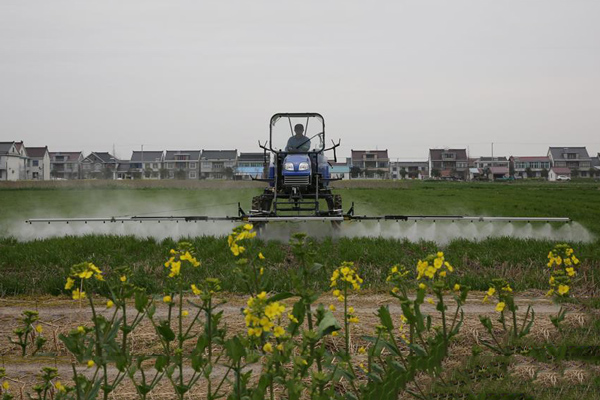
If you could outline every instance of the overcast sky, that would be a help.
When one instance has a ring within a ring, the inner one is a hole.
[[[257,151],[256,142],[268,138],[268,119],[275,112],[316,111],[325,115],[328,138],[342,138],[341,155],[349,155],[351,149],[388,149],[392,158],[427,159],[427,148],[468,146],[471,156],[490,155],[491,142],[495,142],[495,155],[544,155],[548,145],[586,145],[591,153],[600,152],[600,0],[511,0],[313,1],[142,1],[46,1],[0,0],[0,141],[24,140],[27,146],[49,145],[51,151],[112,151],[114,143],[118,157],[129,158],[132,149],[222,149]]]

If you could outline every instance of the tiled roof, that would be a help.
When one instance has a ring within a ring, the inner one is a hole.
[[[13,146],[14,142],[0,142],[0,154],[7,154]]]
[[[163,151],[134,151],[132,152],[131,161],[134,161],[139,162],[144,161],[148,162],[155,161],[161,161],[163,156]]]
[[[204,160],[235,160],[237,156],[237,150],[203,150],[201,158]]]
[[[175,156],[182,155],[189,155],[188,160],[195,161],[199,161],[201,152],[201,150],[170,150],[172,151],[167,150],[165,156],[164,161],[178,161]]]
[[[50,152],[50,156],[52,160],[55,156],[66,156],[68,161],[78,161],[80,156],[82,155],[82,152]]]
[[[569,153],[573,153],[578,154],[578,158],[576,160],[586,159],[590,158],[586,148],[584,147],[550,147],[549,150],[554,160],[565,159],[562,154]]]
[[[29,157],[36,158],[43,158],[47,151],[47,147],[26,147],[26,150]]]
[[[569,175],[571,174],[571,170],[569,168],[563,167],[554,167],[550,169],[556,173],[556,174],[561,175]]]
[[[107,152],[92,152],[91,154],[86,157],[86,159],[92,157],[90,156],[94,156],[101,160],[104,163],[115,163],[118,161],[114,156]]]
[[[264,160],[264,153],[240,153],[238,157],[238,161],[258,161],[263,162]]]
[[[455,161],[467,161],[467,156],[466,149],[429,149],[429,159],[436,161],[442,161],[442,153],[455,153],[456,155]],[[450,161],[452,160],[447,160]]]

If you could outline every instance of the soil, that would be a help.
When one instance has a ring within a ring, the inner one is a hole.
[[[71,381],[73,361],[58,338],[59,333],[66,333],[80,325],[90,325],[91,312],[86,303],[53,297],[32,298],[10,298],[0,299],[0,345],[1,363],[12,381],[13,393],[26,392],[37,380],[41,366],[57,367],[62,381],[66,383]],[[496,315],[494,303],[482,304],[483,293],[471,293],[467,304],[463,307],[465,319],[460,335],[453,343],[451,351],[452,357],[447,362],[448,366],[459,365],[461,359],[470,355],[472,345],[487,335],[479,321],[478,315]],[[349,296],[349,304],[355,307],[360,323],[353,326],[351,346],[356,350],[367,343],[360,339],[362,335],[372,335],[378,322],[375,312],[382,305],[388,305],[395,320],[399,322],[400,308],[394,299],[387,295],[362,294]],[[20,356],[19,348],[8,341],[7,337],[14,336],[13,331],[19,324],[19,316],[23,310],[37,310],[48,342],[43,349],[44,353],[54,353],[54,356]],[[557,333],[549,320],[549,315],[558,313],[559,307],[537,292],[518,297],[516,301],[523,315],[529,304],[535,309],[536,319],[531,336],[542,341]],[[228,332],[242,332],[246,329],[241,311],[246,302],[246,297],[230,294],[223,294],[222,298],[228,300],[221,308],[224,312],[223,322],[228,326]],[[131,344],[134,354],[151,354],[161,349],[151,324],[145,319],[131,336]],[[554,371],[536,371],[539,380],[554,385],[566,379],[582,380],[588,374],[582,365],[575,363],[569,367],[569,374],[559,374]],[[173,398],[173,390],[165,378],[152,393],[152,399]],[[133,385],[126,378],[114,394],[114,398],[122,399],[136,397]],[[533,366],[525,359],[511,367],[514,374],[525,377],[531,373]],[[567,315],[567,323],[584,325],[587,319],[585,314],[573,309]],[[161,303],[157,310],[155,319],[166,317],[167,307]],[[331,347],[343,346],[343,339],[329,337]],[[326,306],[333,302],[332,296],[324,296],[318,300]],[[214,380],[224,375],[224,368],[220,367],[213,372]],[[205,389],[204,385],[199,384],[194,387],[192,394],[201,394]],[[432,305],[425,304],[424,311],[433,315],[437,314]],[[98,308],[104,314],[110,314],[112,310],[107,310],[99,299]],[[190,368],[186,368],[183,376],[190,377],[193,372]],[[79,371],[86,371],[86,365],[75,365]],[[261,365],[248,367],[258,373]],[[449,310],[453,311],[453,301],[448,299]],[[117,370],[111,369],[108,374],[115,377]],[[339,306],[335,316],[341,321]],[[441,323],[434,318],[433,325]],[[190,308],[190,321],[193,312]]]

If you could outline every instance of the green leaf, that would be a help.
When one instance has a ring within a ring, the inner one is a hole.
[[[161,336],[166,342],[170,342],[174,340],[175,338],[175,334],[172,329],[168,326],[168,322],[164,321],[159,325],[156,329]]]
[[[335,331],[341,330],[341,327],[339,323],[336,319],[333,314],[330,310],[326,310],[322,319],[319,323],[317,327],[319,337],[322,337],[331,333]]]
[[[413,350],[416,355],[420,357],[424,357],[427,356],[427,353],[424,348],[417,344],[412,343],[414,344],[409,344],[409,346],[408,347]]]
[[[269,303],[284,300],[296,296],[292,293],[288,292],[283,292],[285,293],[279,293],[272,296],[267,299],[268,304]]]
[[[157,371],[161,372],[163,371],[165,366],[168,364],[168,360],[167,356],[158,356],[156,359],[154,367]]]
[[[388,306],[381,306],[378,311],[377,315],[379,318],[382,325],[390,332],[394,330],[392,319],[389,310]]]
[[[246,354],[245,347],[237,336],[234,337],[226,341],[224,345],[226,350],[227,355],[234,363],[238,363]]]
[[[135,292],[135,306],[136,310],[140,313],[144,313],[143,312],[148,303],[148,298],[146,294],[141,290],[139,290]]]

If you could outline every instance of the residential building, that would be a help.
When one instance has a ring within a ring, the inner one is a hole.
[[[466,149],[430,149],[428,162],[429,164],[429,175],[434,178],[453,179],[466,179],[468,168],[468,159]]]
[[[390,175],[391,179],[420,179],[420,180],[428,178],[429,175],[428,170],[428,161],[391,161],[390,164]]]
[[[514,172],[515,178],[547,178],[550,168],[550,158],[543,156],[511,156],[509,160]]]
[[[481,157],[476,159],[474,163],[475,168],[479,171],[480,175],[485,177],[490,180],[493,180],[507,178],[509,177],[509,160],[505,157]]]
[[[566,167],[552,167],[549,172],[548,176],[548,180],[551,181],[566,180],[570,180],[572,176],[572,170]]]
[[[163,168],[166,169],[166,178],[171,179],[188,179],[195,180],[200,179],[200,162],[201,150],[167,150],[163,162]]]
[[[116,173],[116,179],[118,180],[122,180],[133,179],[137,176],[138,180],[141,176],[141,172],[136,172],[138,173],[134,176],[133,172],[132,174],[131,161],[129,160],[119,160],[118,163]]]
[[[550,158],[551,166],[561,168],[569,168],[573,177],[590,177],[591,159],[585,147],[550,147],[548,151],[548,157]]]
[[[163,165],[164,151],[133,151],[130,159],[128,165],[130,169],[129,173],[135,178],[142,179],[161,179],[161,169],[163,169]]]
[[[0,180],[5,181],[14,181],[27,179],[27,162],[28,160],[26,150],[22,142],[16,142],[0,142]]]
[[[592,157],[591,161],[592,169],[594,174],[593,176],[597,178],[600,178],[600,152],[599,154],[598,152],[596,157]]]
[[[50,174],[52,179],[82,179],[82,167],[81,163],[84,158],[82,152],[50,152]]]
[[[235,171],[237,160],[237,150],[203,150],[201,158],[201,171],[203,179],[232,179],[235,175]]]
[[[388,179],[390,172],[388,150],[351,150],[351,164],[350,168],[352,177],[361,178]]]
[[[86,157],[81,161],[83,175],[84,179],[116,179],[117,175],[117,169],[119,160],[111,154],[107,152],[93,152]]]
[[[235,179],[248,180],[255,178],[263,178],[265,174],[265,171],[268,167],[269,161],[268,154],[265,159],[264,153],[240,153],[237,159],[237,167],[235,167]]]
[[[27,173],[28,179],[37,180],[50,180],[50,154],[48,150],[47,146],[43,147],[26,147],[26,151],[29,159],[28,164]]]
[[[330,164],[331,168],[330,169],[330,178],[334,179],[351,180],[351,158],[347,156],[345,162],[335,162],[331,161]]]

